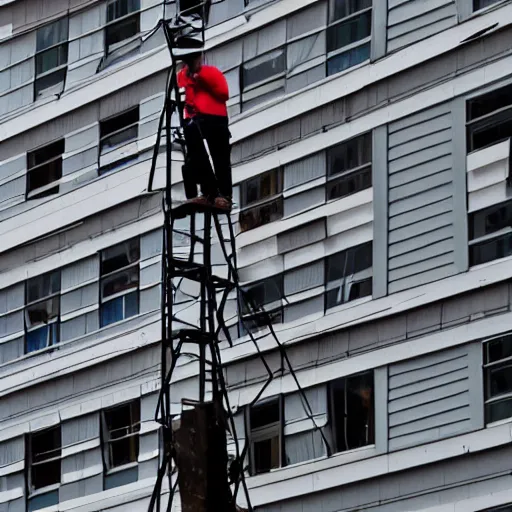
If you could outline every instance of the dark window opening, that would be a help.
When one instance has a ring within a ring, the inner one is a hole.
[[[138,461],[139,451],[140,413],[140,401],[138,400],[103,411],[104,424],[103,422],[106,458],[108,469],[119,467]]]
[[[476,242],[470,244],[470,265],[476,265],[484,263],[508,256],[512,255],[512,202],[503,203],[469,214],[469,235],[470,241]]]
[[[61,430],[59,426],[46,430],[31,434],[30,439],[30,473],[31,489],[36,490],[60,483],[61,479]]]
[[[508,85],[469,101],[467,105],[467,119],[468,123],[467,132],[467,140],[468,152],[470,152],[490,146],[512,137],[512,103],[511,99],[512,89],[512,85]]]
[[[354,247],[328,257],[325,261],[326,286],[325,305],[326,310],[344,303],[373,294],[372,293],[372,261],[373,257],[372,252],[373,242],[370,242]]]
[[[370,59],[370,42],[332,57],[327,60],[327,75],[330,76],[334,74],[339,73],[366,61]]]
[[[327,32],[327,52],[331,52],[342,48],[358,41],[366,38],[371,35],[372,15],[371,11],[367,11],[359,16],[328,27]]]
[[[39,97],[51,94],[59,94],[62,92],[66,76],[67,63],[68,59],[68,18],[66,17],[52,23],[44,26],[38,29],[36,35],[35,78],[35,88],[34,93],[36,101]]]
[[[282,464],[282,406],[280,397],[256,405],[251,408],[249,412],[250,433],[251,445],[251,460],[252,458],[251,470],[252,474],[258,474],[268,472],[272,469],[279,468]]]
[[[503,420],[512,417],[512,334],[507,334],[498,338],[492,340],[484,344],[484,377],[485,399],[485,410],[486,422],[490,423]]]
[[[498,2],[502,0],[473,0],[473,10],[475,11],[483,9]]]
[[[283,73],[286,71],[286,52],[284,48],[281,48],[264,55],[259,56],[254,59],[243,64],[242,71],[242,85],[244,90],[250,86],[266,80]]]
[[[366,168],[340,177],[328,182],[326,190],[327,200],[332,200],[342,198],[347,196],[366,189],[372,186],[372,168]]]
[[[108,161],[105,165],[101,164],[100,173],[101,174],[125,164],[137,158],[138,152],[135,150],[131,156],[124,153],[120,155],[109,156],[109,154],[137,140],[138,136],[139,106],[138,106],[118,115],[107,119],[100,122],[100,157],[106,157]]]
[[[373,444],[375,440],[374,397],[374,380],[372,371],[340,379],[331,383],[331,415],[333,419],[333,432],[336,451],[340,452],[354,449]]]
[[[253,313],[255,308],[260,308],[264,306],[281,300],[283,296],[284,279],[282,274],[280,274],[255,283],[242,287],[244,294],[241,298],[242,304],[242,310],[243,314]]]
[[[271,311],[267,311],[250,315],[251,316],[244,316],[243,322],[240,321],[239,337],[244,336],[250,332],[255,332],[268,326],[278,324],[283,322],[283,308],[280,307]]]
[[[29,353],[59,344],[60,318],[60,270],[31,279],[26,282],[25,289],[26,302],[25,311],[25,353]]]
[[[331,23],[338,20],[343,19],[362,10],[372,7],[372,0],[330,0],[329,7],[330,17],[329,15],[329,20]]]
[[[62,178],[62,156],[64,152],[64,139],[58,141],[28,153],[27,156],[27,198],[32,199],[45,197],[59,192],[59,185],[58,183],[53,187],[48,187],[51,183],[57,182]]]
[[[239,217],[240,227],[242,232],[247,231],[282,218],[283,212],[283,200],[281,195],[283,187],[283,177],[281,169],[275,169],[250,179],[241,184],[240,193],[241,211]]]
[[[140,251],[140,244],[138,238],[117,245],[101,252],[101,281],[100,286],[101,292],[100,323],[101,327],[135,316],[139,313],[139,285],[140,273],[139,269]]]
[[[107,48],[107,52],[111,52],[120,43],[126,40],[131,39],[140,33],[140,0],[111,0],[107,5],[107,22],[105,38]]]

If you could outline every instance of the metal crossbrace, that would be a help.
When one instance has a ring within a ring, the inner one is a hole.
[[[281,356],[281,367],[276,373],[283,373],[288,370],[296,383],[306,414],[313,424],[315,429],[320,431],[328,456],[332,455],[330,445],[323,431],[317,424],[308,399],[298,380],[284,347],[279,341],[268,313],[262,308],[257,307],[252,298],[241,287],[237,269],[235,236],[231,216],[226,214],[229,237],[225,238],[219,218],[220,213],[207,208],[202,210],[204,218],[203,237],[196,236],[196,212],[189,212],[190,226],[189,233],[174,228],[175,219],[182,216],[173,205],[171,191],[172,131],[186,158],[183,131],[183,104],[177,100],[180,96],[177,83],[177,63],[172,50],[176,47],[175,36],[168,21],[161,20],[158,25],[163,30],[171,56],[171,67],[168,74],[164,105],[160,117],[150,174],[148,191],[152,193],[155,170],[165,121],[166,156],[165,185],[162,204],[164,219],[162,246],[161,345],[161,386],[154,420],[161,424],[162,436],[162,447],[159,468],[155,485],[148,508],[149,512],[160,512],[165,478],[168,480],[169,498],[166,511],[171,512],[175,493],[178,485],[171,406],[171,382],[179,357],[192,356],[199,361],[199,399],[204,402],[206,395],[206,383],[210,383],[213,399],[221,400],[235,446],[235,458],[230,469],[233,503],[237,501],[238,494],[242,488],[249,512],[253,512],[245,476],[244,465],[250,445],[247,434],[241,450],[225,378],[219,343],[222,334],[232,347],[231,335],[224,319],[224,312],[230,294],[235,290],[240,300],[244,302],[250,312],[262,313]],[[200,282],[200,329],[176,317],[174,295],[184,278]],[[212,221],[228,269],[227,278],[213,275],[211,257]],[[253,406],[261,397],[275,376],[242,314],[240,317],[259,358],[265,368],[267,379],[248,407]],[[173,233],[189,236],[190,246],[187,259],[174,258],[173,243]],[[199,355],[182,352],[184,343],[198,343]],[[194,261],[197,243],[202,245],[203,263],[199,264]],[[171,128],[171,119],[174,112],[179,113],[180,127]],[[173,331],[173,324],[179,320],[180,330]],[[207,0],[203,4],[203,20],[206,6]],[[218,302],[217,295],[220,291],[222,296]],[[172,280],[180,280],[176,286]],[[208,348],[210,359],[205,355]],[[204,25],[202,35],[204,43]]]

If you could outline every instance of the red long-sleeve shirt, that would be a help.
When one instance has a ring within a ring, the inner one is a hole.
[[[223,116],[227,116],[227,108],[226,103],[229,98],[229,93],[227,81],[222,72],[216,67],[207,65],[203,65],[198,73],[194,77],[190,77],[185,67],[178,74],[177,79],[179,88],[185,88],[185,118],[193,117],[196,113]]]

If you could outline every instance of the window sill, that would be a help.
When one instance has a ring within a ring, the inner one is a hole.
[[[28,499],[33,498],[59,489],[61,485],[60,483],[56,483],[58,484],[53,484],[49,486],[33,491],[29,494]]]
[[[500,425],[512,424],[512,417],[511,417],[499,421],[487,423],[485,426],[485,429],[491,429],[495,427],[502,426]]]
[[[105,476],[109,476],[130,469],[134,468],[138,466],[138,462],[132,462],[134,463],[125,464],[125,465],[113,468],[110,469],[105,472]]]
[[[465,22],[482,15],[484,15],[489,12],[497,9],[506,4],[510,2],[510,0],[502,0],[486,7],[482,8],[478,10],[473,10],[473,11],[468,17],[461,21]]]
[[[508,256],[506,257],[500,258],[484,263],[477,265],[471,266],[468,270],[468,272],[472,272],[479,271],[479,270],[491,267],[494,265],[497,265],[503,263],[503,262],[512,261],[512,256]]]

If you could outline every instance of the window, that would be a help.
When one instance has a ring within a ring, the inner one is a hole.
[[[140,411],[140,400],[135,401],[125,404],[103,411],[103,419],[102,423],[104,444],[105,462],[108,470],[124,466],[138,461],[139,451]]]
[[[327,155],[327,176],[328,180],[326,190],[326,200],[337,199],[371,187],[372,183],[372,136],[370,132],[329,149]]]
[[[242,288],[248,298],[240,297],[241,309],[244,320],[241,327],[241,335],[245,335],[247,331],[255,331],[269,324],[269,319],[272,324],[282,322],[282,302],[284,282],[283,275],[280,274],[243,287]],[[255,312],[250,301],[251,299],[255,308],[264,308],[265,312]]]
[[[467,107],[467,142],[468,152],[484,148],[505,140],[512,136],[512,85],[507,86],[483,95],[475,99],[469,101]]]
[[[282,218],[283,212],[282,185],[282,174],[281,169],[275,169],[264,173],[241,184],[241,211],[239,217],[240,227],[242,232],[247,231]]]
[[[370,58],[372,15],[372,0],[329,0],[329,25],[327,29],[327,74],[331,75],[339,72],[361,63]]]
[[[242,81],[244,90],[257,83],[264,82],[272,78],[277,78],[277,76],[285,73],[286,69],[286,53],[284,48],[280,48],[244,63],[242,70]]]
[[[140,252],[139,239],[137,238],[117,245],[101,252],[101,294],[100,321],[101,327],[137,315],[139,308],[139,266]]]
[[[35,100],[41,97],[61,93],[65,82],[68,56],[68,18],[66,17],[48,25],[42,27],[37,30],[36,41],[35,72]]]
[[[43,431],[32,433],[28,439],[28,478],[29,492],[38,491],[37,495],[31,498],[30,497],[28,509],[30,511],[51,506],[57,504],[59,500],[58,487],[61,481],[61,428],[58,426]],[[43,492],[45,488],[49,492]]]
[[[484,344],[484,377],[485,399],[485,415],[487,424],[512,417],[512,334],[508,334],[492,340]]]
[[[469,215],[469,234],[470,242],[469,246],[470,266],[477,265],[512,255],[512,201],[511,201],[474,212]]]
[[[473,0],[473,10],[475,11],[483,9],[489,6],[499,2],[501,0]]]
[[[45,197],[59,192],[59,181],[62,177],[62,156],[64,152],[64,139],[62,139],[36,150],[32,151],[27,154],[27,199],[33,199]]]
[[[138,137],[139,106],[136,107],[113,117],[104,120],[100,122],[100,174],[104,173],[130,161],[138,157],[136,148],[130,147],[130,143],[136,141]],[[104,158],[107,162],[101,162]]]
[[[282,402],[280,397],[254,405],[250,410],[249,418],[250,428],[250,448],[251,472],[253,475],[270,471],[272,469],[279,468],[282,464]]]
[[[325,305],[325,310],[362,297],[369,296],[372,294],[372,242],[369,242],[346,250],[330,256],[325,261],[326,284]]]
[[[351,376],[337,380],[331,383],[331,413],[333,436],[335,451],[340,452],[355,449],[375,443],[374,422],[374,384],[373,371]]]
[[[131,41],[134,37],[138,35],[140,31],[140,0],[109,0],[107,4],[107,22],[105,38],[107,53],[110,53]]]
[[[28,353],[56,345],[59,341],[60,315],[60,270],[30,279],[26,282],[25,299],[25,353]]]

